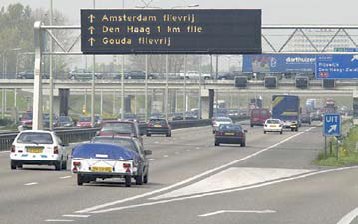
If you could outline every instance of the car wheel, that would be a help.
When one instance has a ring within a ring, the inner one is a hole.
[[[240,144],[241,147],[245,147],[246,146],[246,142],[245,141]]]
[[[255,126],[251,124],[250,125],[251,128]]]
[[[147,133],[146,136],[149,137],[152,135]]]
[[[283,131],[280,131],[280,134],[283,134]]]
[[[143,174],[139,175],[138,175],[135,177],[136,185],[142,185],[144,181],[143,178],[144,180]]]
[[[63,170],[67,170],[67,161],[63,161],[62,164],[62,168]]]
[[[13,170],[17,168],[16,165],[17,164],[13,161],[11,161],[11,169]]]
[[[82,186],[84,182],[84,178],[83,175],[79,174],[77,176],[77,185],[81,186],[81,184]]]
[[[291,128],[291,132],[295,131],[293,130],[295,129]]]
[[[19,163],[21,164],[17,164],[17,168],[22,169],[23,168],[23,164]]]
[[[297,129],[296,127],[295,132],[298,132],[298,128]]]
[[[125,186],[127,187],[131,187],[131,176],[127,175],[126,177],[125,175]]]
[[[166,137],[171,137],[171,132],[170,132],[166,134]]]
[[[221,144],[219,142],[215,142],[214,144],[215,146],[219,146]]]
[[[56,161],[55,164],[55,170],[59,171],[60,169],[61,171],[62,165],[62,161]]]
[[[143,179],[143,183],[147,184],[148,182],[149,177],[148,176],[148,171],[146,175],[145,175]]]
[[[266,131],[264,131],[264,134],[266,134]]]

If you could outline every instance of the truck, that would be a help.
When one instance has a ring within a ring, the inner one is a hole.
[[[272,98],[272,118],[275,119],[280,119],[283,123],[283,127],[286,128],[291,129],[291,131],[298,131],[298,129],[300,125],[300,99],[298,96],[292,95],[273,95]]]

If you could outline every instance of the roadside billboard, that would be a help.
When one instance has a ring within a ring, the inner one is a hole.
[[[269,73],[315,73],[316,56],[308,54],[262,54],[256,55],[243,55],[243,67],[242,65],[243,72]]]

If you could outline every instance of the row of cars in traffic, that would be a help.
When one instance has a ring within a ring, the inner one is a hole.
[[[91,140],[90,142],[77,145],[71,151],[70,155],[67,154],[69,143],[64,143],[56,133],[52,131],[40,130],[25,130],[20,132],[14,140],[11,147],[10,157],[11,169],[21,168],[25,165],[50,165],[55,167],[55,170],[67,169],[68,160],[70,160],[71,171],[77,175],[77,184],[82,185],[85,183],[94,182],[99,179],[116,178],[123,178],[125,181],[125,186],[130,187],[134,178],[136,185],[141,185],[148,182],[149,178],[149,162],[147,157],[153,153],[149,150],[145,150],[142,134],[139,129],[138,122],[125,120],[109,120],[101,122],[101,128]],[[171,128],[169,124],[165,119],[157,118],[151,118],[147,124],[147,137],[156,134],[162,134],[168,137],[171,137]]]

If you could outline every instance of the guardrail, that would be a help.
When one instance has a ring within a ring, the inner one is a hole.
[[[55,129],[55,133],[59,136],[64,143],[69,143],[87,141],[96,135],[100,128],[72,128],[66,129],[62,128],[60,129]],[[173,130],[174,129],[185,128],[203,126],[210,125],[210,119],[204,119],[200,120],[191,120],[173,121],[169,122]],[[12,143],[19,132],[9,132],[0,134],[0,151],[4,151],[9,150]],[[139,126],[141,133],[144,134],[146,133],[146,123],[140,123]]]

